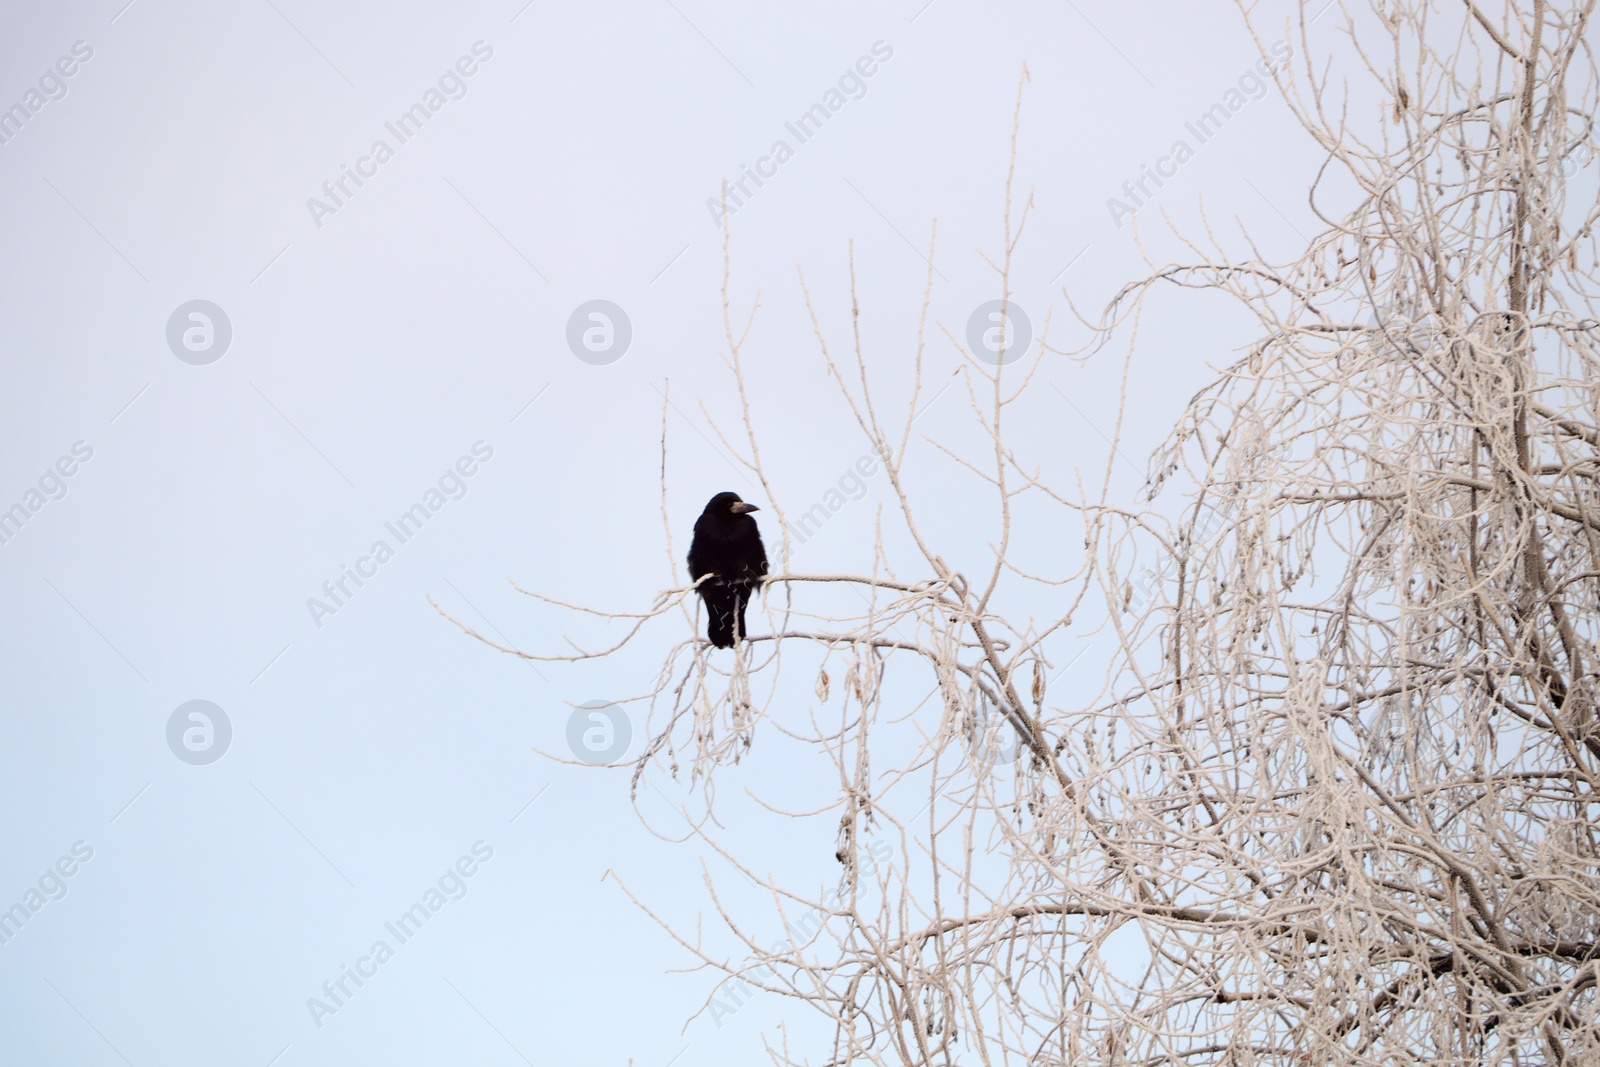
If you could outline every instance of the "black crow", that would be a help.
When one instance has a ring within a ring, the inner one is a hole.
[[[689,574],[693,581],[710,575],[697,589],[708,612],[708,638],[718,648],[730,648],[746,634],[745,611],[752,592],[768,572],[768,562],[756,522],[749,513],[759,510],[756,506],[743,502],[736,493],[722,492],[712,498],[695,524],[693,538],[688,555]]]

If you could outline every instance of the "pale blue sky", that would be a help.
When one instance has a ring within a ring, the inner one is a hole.
[[[705,498],[731,488],[766,506],[712,443],[699,403],[730,428],[738,415],[721,361],[721,242],[708,202],[749,166],[770,174],[734,214],[734,299],[763,303],[747,356],[765,453],[791,513],[822,499],[866,450],[822,373],[795,272],[802,266],[827,327],[847,325],[846,253],[853,240],[868,347],[889,382],[907,366],[932,220],[940,226],[932,315],[961,338],[972,310],[999,293],[978,251],[996,252],[1012,103],[1027,64],[1017,190],[1035,197],[1013,284],[1037,335],[1054,300],[1058,341],[1080,340],[1061,316],[1060,286],[1091,309],[1139,268],[1133,233],[1107,206],[1248,75],[1259,57],[1231,3],[978,4],[949,0],[746,9],[700,2],[307,4],[301,0],[112,0],[0,6],[0,104],[29,111],[0,149],[1,319],[0,506],[28,512],[0,549],[3,594],[0,909],[61,887],[0,950],[0,1040],[8,1062],[65,1065],[541,1063],[750,1064],[778,1019],[814,1025],[774,997],[681,1029],[711,989],[707,974],[668,973],[691,962],[601,875],[611,869],[662,914],[691,926],[705,904],[698,848],[653,837],[682,832],[673,802],[649,789],[633,809],[625,774],[554,764],[534,751],[565,752],[570,705],[640,692],[673,635],[665,629],[611,667],[531,667],[463,638],[424,599],[524,646],[554,647],[562,617],[513,592],[504,579],[603,606],[637,611],[669,580],[657,493],[662,390],[671,379],[669,502],[677,555]],[[1318,160],[1273,92],[1244,101],[1139,214],[1246,221],[1268,252],[1291,252],[1313,228],[1303,189]],[[1173,300],[1142,329],[1119,492],[1137,487],[1146,452],[1206,372],[1247,336],[1235,316]],[[1062,475],[1102,471],[1119,367],[1054,361],[1015,430]],[[307,1005],[445,877],[450,900],[330,1016]],[[803,548],[798,569],[858,569],[868,561],[874,505],[854,502]],[[808,886],[835,878],[830,835],[752,835],[752,861]],[[168,719],[192,699],[222,707],[233,735],[221,760],[192,766],[168,749]],[[581,361],[567,346],[569,317],[593,299],[624,309],[632,342],[614,363]],[[180,360],[168,343],[168,319],[195,299],[223,309],[232,340],[213,363]],[[760,751],[723,789],[828,790],[826,767],[762,763]],[[954,544],[983,544],[957,480],[929,517]],[[967,415],[957,389],[928,412],[927,432],[961,438]],[[439,506],[404,544],[386,527],[433,492]],[[369,576],[323,613],[307,603],[358,565]],[[838,107],[803,143],[788,127],[817,103]],[[426,123],[402,140],[385,125],[431,102]],[[945,380],[958,362],[940,333],[929,375]]]

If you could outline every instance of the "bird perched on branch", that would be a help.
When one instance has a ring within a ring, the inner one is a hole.
[[[708,638],[718,648],[730,648],[746,634],[745,611],[750,597],[768,571],[768,562],[757,524],[750,514],[760,509],[744,502],[733,492],[722,492],[712,497],[696,522],[688,557],[689,574],[692,580],[707,579],[697,588],[708,612]]]

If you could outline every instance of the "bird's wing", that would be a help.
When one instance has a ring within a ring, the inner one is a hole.
[[[708,558],[706,539],[701,528],[701,522],[697,521],[687,558],[691,583],[715,569]]]

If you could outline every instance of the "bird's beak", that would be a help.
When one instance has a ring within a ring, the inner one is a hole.
[[[731,509],[734,514],[744,514],[761,510],[757,506],[741,501],[732,505]]]

